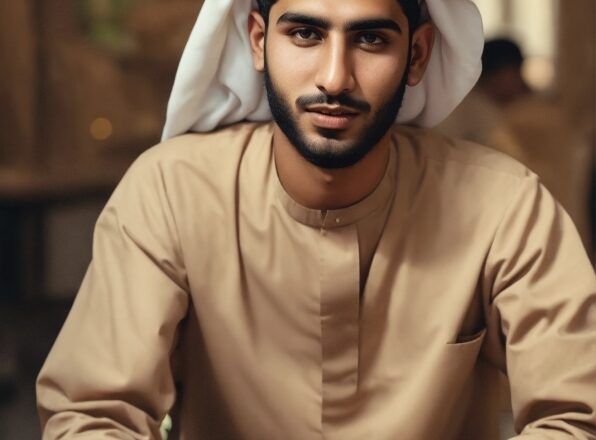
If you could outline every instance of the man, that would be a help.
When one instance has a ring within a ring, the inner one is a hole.
[[[246,40],[239,39],[235,18],[245,2],[206,2],[202,17],[217,10],[231,19],[213,23],[200,17],[184,56],[170,106],[165,136],[247,118],[267,118],[259,93],[219,85],[251,82],[250,69],[239,70],[242,49],[250,47],[255,70],[264,72],[267,100],[276,123],[241,123],[207,134],[191,134],[172,139],[142,155],[123,180],[97,223],[92,263],[72,311],[38,379],[38,399],[45,438],[158,438],[158,427],[166,412],[172,414],[174,437],[189,439],[498,439],[495,387],[499,369],[509,373],[519,438],[595,439],[594,278],[578,237],[566,215],[525,168],[493,151],[441,138],[416,128],[391,128],[396,116],[428,126],[453,108],[477,78],[473,61],[466,66],[466,51],[481,56],[475,45],[451,44],[468,32],[480,39],[477,13],[470,2],[427,1],[428,11],[438,31],[433,49],[434,28],[416,2],[391,0],[282,0],[259,2],[259,12],[250,12]],[[463,74],[445,91],[427,79],[455,72]],[[229,34],[206,45],[212,52],[196,51],[200,32],[216,35]],[[210,111],[188,114],[198,93]],[[191,63],[205,52],[216,66]],[[218,90],[212,95],[195,79],[206,79]],[[464,16],[470,27],[453,27]],[[406,85],[408,95],[399,111]]]

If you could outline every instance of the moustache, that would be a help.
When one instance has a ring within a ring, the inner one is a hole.
[[[342,94],[334,96],[323,94],[318,94],[316,95],[307,95],[297,98],[296,103],[297,106],[302,109],[312,105],[322,104],[333,105],[338,105],[351,108],[360,112],[369,112],[371,108],[370,104],[365,101],[355,99],[346,94]]]

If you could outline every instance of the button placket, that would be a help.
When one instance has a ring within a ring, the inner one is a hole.
[[[341,415],[343,406],[356,392],[358,380],[359,306],[359,252],[356,226],[328,229],[321,227],[321,309],[322,367],[322,412],[323,428]]]

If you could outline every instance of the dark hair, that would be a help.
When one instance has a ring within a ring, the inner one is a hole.
[[[496,71],[504,67],[511,67],[520,68],[524,59],[521,49],[514,41],[506,38],[498,38],[486,42],[484,46],[484,50],[482,55],[483,75],[485,75]]]
[[[419,0],[397,0],[401,6],[408,20],[410,35],[415,30],[419,23],[421,14]],[[276,0],[257,0],[259,11],[265,22],[267,24],[271,7],[272,7]]]

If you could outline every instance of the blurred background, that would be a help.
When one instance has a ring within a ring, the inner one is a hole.
[[[41,438],[35,408],[34,379],[66,315],[91,258],[92,233],[95,220],[124,171],[141,152],[159,141],[167,100],[179,58],[202,2],[198,0],[19,0],[0,3],[0,438],[25,440]],[[484,18],[487,39],[492,40],[485,53],[485,74],[471,95],[438,129],[448,134],[477,141],[510,154],[533,169],[573,217],[590,257],[594,258],[594,181],[596,138],[596,1],[586,0],[475,0]],[[503,438],[510,432],[505,421]]]

